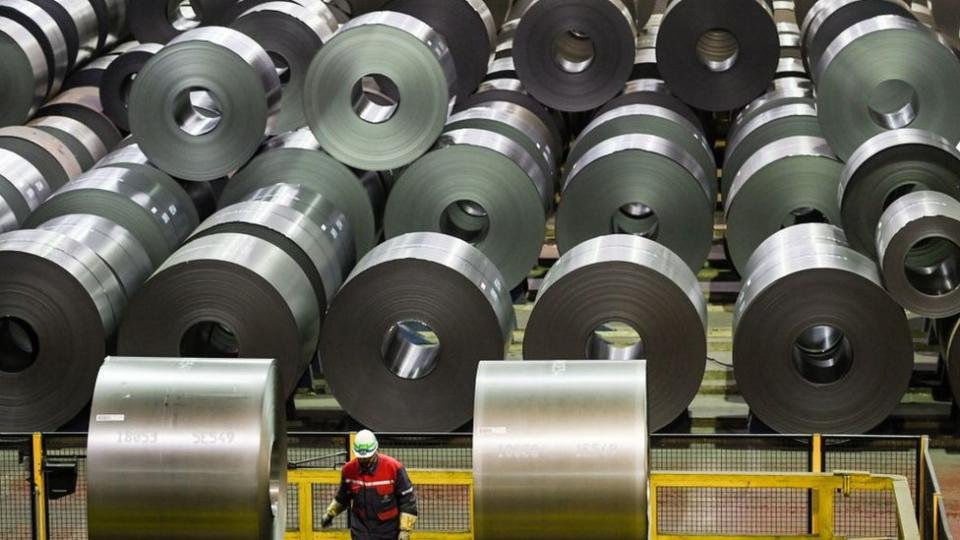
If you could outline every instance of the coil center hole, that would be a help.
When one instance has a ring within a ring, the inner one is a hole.
[[[378,124],[388,121],[395,115],[400,105],[400,96],[399,89],[393,80],[383,74],[371,74],[363,77],[354,84],[351,98],[353,111],[363,120],[369,123]]]
[[[696,55],[703,66],[713,72],[723,72],[732,68],[738,60],[740,49],[739,42],[731,32],[723,29],[714,29],[703,33],[696,44]]]
[[[15,373],[28,369],[37,360],[39,349],[39,343],[37,335],[32,326],[24,320],[14,317],[0,317],[0,372]]]
[[[184,32],[197,27],[200,25],[200,15],[197,9],[193,5],[191,0],[169,0],[167,4],[167,19],[176,31]]]
[[[628,234],[656,240],[659,233],[659,219],[654,210],[641,202],[632,202],[622,206],[615,211],[611,219],[611,234]]]
[[[465,199],[453,202],[446,207],[440,217],[440,231],[444,234],[458,238],[472,244],[477,244],[484,240],[489,232],[490,222],[488,214],[482,205],[474,201]]]
[[[630,324],[620,321],[611,320],[600,324],[595,328],[587,339],[586,348],[587,358],[597,360],[640,360],[645,358],[645,349],[642,337],[636,329]]]
[[[381,355],[385,365],[393,373],[399,377],[410,380],[420,379],[430,374],[438,365],[440,350],[440,340],[431,326],[423,322],[415,320],[405,320],[394,324],[386,331],[381,347]]]
[[[218,127],[222,119],[222,113],[221,104],[214,94],[205,88],[197,87],[192,87],[182,91],[175,97],[174,108],[175,121],[182,131],[192,136],[202,136],[210,133]]]
[[[901,184],[890,191],[884,201],[883,208],[885,210],[897,200],[917,190],[920,186],[918,184],[910,183],[905,184]]]
[[[840,380],[851,370],[853,359],[853,353],[851,344],[843,331],[833,325],[816,325],[805,329],[795,341],[793,352],[794,365],[802,377],[813,384],[831,384]]]
[[[825,215],[817,209],[810,207],[801,207],[793,210],[785,217],[781,224],[781,229],[787,228],[796,225],[808,223],[829,223]]]
[[[239,342],[233,330],[228,326],[222,323],[214,321],[201,321],[189,327],[182,337],[180,345],[180,353],[181,357],[200,358],[239,358]]]
[[[552,47],[555,64],[566,73],[575,74],[584,72],[593,64],[595,57],[595,50],[593,42],[589,35],[583,32],[572,29],[561,33],[554,39]]]
[[[919,101],[917,92],[909,83],[898,79],[891,79],[882,82],[869,92],[867,104],[870,116],[874,123],[880,127],[887,130],[901,129],[908,126],[914,122],[919,112]]]
[[[960,259],[960,246],[945,237],[931,237],[920,240],[913,245],[907,255],[904,266],[905,274],[908,281],[914,289],[928,296],[939,296],[947,294],[955,290],[960,284],[960,267],[958,263]]]
[[[273,51],[268,51],[268,55],[273,62],[275,70],[282,85],[287,85],[291,79],[291,69],[289,63],[285,57],[278,53]]]

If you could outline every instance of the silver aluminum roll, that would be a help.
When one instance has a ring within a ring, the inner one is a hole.
[[[40,225],[37,229],[56,232],[79,242],[90,248],[108,265],[121,286],[126,298],[130,299],[146,280],[155,268],[151,262],[148,254],[138,239],[130,231],[103,217],[87,214],[72,214],[55,218]]]
[[[28,218],[50,195],[52,191],[50,186],[43,177],[39,170],[27,160],[12,151],[0,149],[0,196],[11,210],[19,224],[23,224]]]
[[[129,118],[131,130],[143,151],[156,166],[175,177],[186,180],[207,181],[223,177],[236,171],[254,155],[267,134],[272,131],[279,110],[281,84],[273,63],[266,51],[251,38],[235,30],[221,27],[207,27],[190,31],[176,38],[150,60],[139,73],[129,101]]]
[[[916,21],[893,15],[887,15],[863,21],[842,32],[829,46],[820,60],[812,64],[813,79],[817,86],[817,102],[824,134],[841,159],[847,160],[859,146],[877,134],[906,127],[928,131],[942,136],[955,146],[960,140],[960,109],[954,106],[953,96],[943,89],[960,87],[960,62],[952,51],[937,41],[931,32]]]
[[[325,320],[319,354],[326,379],[342,408],[361,424],[378,431],[415,432],[442,432],[454,430],[468,422],[473,414],[474,381],[480,360],[503,359],[515,323],[509,292],[499,271],[479,250],[458,239],[434,233],[414,233],[388,240],[363,257],[336,297]],[[361,380],[378,392],[370,392],[356,383]]]
[[[725,111],[742,107],[763,93],[774,77],[779,56],[779,39],[771,8],[765,0],[730,0],[722,3],[697,0],[673,0],[667,8],[657,35],[657,56],[663,79],[678,97],[692,106],[711,111]]]
[[[825,139],[815,137],[802,136],[785,138],[764,146],[746,161],[731,185],[725,202],[726,238],[729,257],[735,268],[744,272],[747,262],[756,248],[767,238],[783,228],[806,222],[819,222],[841,226],[841,214],[836,195],[843,166],[836,158]]]
[[[140,44],[121,54],[105,68],[99,87],[100,97],[105,115],[119,128],[125,131],[130,131],[129,118],[129,99],[133,84],[137,76],[147,62],[162,49],[162,45],[154,43]]]
[[[309,125],[323,148],[338,160],[352,167],[364,170],[390,170],[409,164],[429,150],[441,133],[454,102],[457,90],[456,69],[451,52],[444,38],[436,31],[414,17],[394,12],[378,12],[360,16],[345,24],[313,60],[304,83],[304,108]]]
[[[31,215],[25,225],[34,227],[56,217],[75,213],[93,214],[110,220],[124,227],[137,237],[148,252],[154,265],[158,266],[180,245],[197,225],[198,219],[192,202],[179,185],[160,171],[146,167],[136,169],[116,167],[104,167],[91,170],[59,190]]]
[[[69,147],[55,136],[35,128],[18,126],[11,126],[0,129],[0,148],[11,151],[30,161],[41,173],[53,190],[58,189],[72,179],[80,175],[83,171],[74,154],[70,151]]]
[[[105,116],[99,95],[99,90],[94,87],[78,87],[63,92],[43,105],[38,112],[38,116],[63,116],[71,118],[86,125],[90,129],[95,132],[97,136],[107,148],[112,148],[121,142],[122,137],[116,126]]]
[[[121,284],[98,254],[82,243],[53,231],[24,230],[10,232],[0,236],[0,301],[0,329],[12,345],[4,356],[0,376],[0,428],[7,432],[47,431],[56,429],[74,417],[89,403],[97,371],[107,351],[107,343],[116,328],[125,300]]]
[[[187,32],[200,26],[220,26],[229,24],[232,19],[232,9],[236,6],[237,0],[191,0],[188,6],[182,6],[180,2],[165,0],[126,0],[127,6],[129,27],[137,40],[143,43],[166,43]]]
[[[635,234],[655,240],[678,255],[696,272],[702,267],[713,242],[713,209],[716,202],[708,199],[705,187],[708,172],[704,171],[697,160],[679,145],[662,137],[646,134],[613,136],[587,151],[568,171],[557,216],[557,240],[561,255],[580,243],[595,237],[618,233]]]
[[[46,62],[48,79],[47,96],[52,96],[59,92],[67,73],[70,61],[65,38],[56,20],[38,5],[27,0],[1,0],[0,5],[0,17],[11,19],[24,26],[35,38],[43,51]]]
[[[280,371],[284,398],[293,394],[301,375],[316,351],[321,319],[316,296],[305,292],[311,290],[311,284],[301,267],[287,252],[270,242],[251,235],[239,233],[221,233],[194,239],[175,252],[151,277],[130,304],[118,333],[117,349],[120,355],[152,356],[275,358]]]
[[[741,116],[741,123],[731,130],[726,148],[721,185],[721,193],[726,201],[729,190],[745,161],[765,146],[778,140],[791,137],[822,137],[815,101],[811,98],[782,100],[785,104],[772,107],[747,116]]]
[[[261,4],[242,14],[230,27],[249,36],[259,43],[273,59],[282,83],[280,109],[276,123],[272,127],[272,133],[282,133],[300,128],[307,124],[303,109],[304,93],[304,82],[309,65],[325,42],[329,41],[338,28],[338,23],[330,10],[322,3],[317,4],[321,9],[316,11],[292,2],[277,1]]]
[[[73,118],[62,116],[43,116],[31,121],[28,125],[49,133],[55,136],[68,146],[76,158],[82,169],[87,170],[106,155],[108,151],[106,144],[102,141],[96,133],[85,124]]]
[[[482,362],[477,376],[473,455],[477,540],[586,539],[598,540],[647,537],[647,480],[649,473],[649,437],[647,415],[647,376],[644,362],[555,361],[551,362]]]
[[[741,393],[754,414],[772,429],[784,433],[862,433],[870,430],[890,415],[908,388],[913,364],[912,338],[904,311],[883,289],[876,263],[843,244],[840,230],[820,223],[790,227],[773,235],[758,248],[748,264],[748,274],[734,312],[734,371]],[[815,236],[834,237],[824,241]]]
[[[277,368],[273,360],[135,358],[107,357],[97,378],[90,418],[88,445],[89,502],[88,511],[90,540],[116,540],[129,538],[133,529],[142,540],[183,540],[200,537],[222,540],[281,540],[284,536],[287,489],[286,477],[287,457],[284,409]],[[212,489],[209,482],[215,477],[219,488]]]
[[[960,263],[960,202],[950,196],[931,191],[918,191],[904,196],[894,202],[884,211],[877,229],[876,244],[885,286],[893,298],[909,311],[925,317],[944,318],[960,313],[960,292],[957,274]]]
[[[248,194],[258,189],[278,183],[302,185],[322,195],[345,214],[354,232],[355,250],[359,258],[376,245],[377,233],[373,208],[363,186],[352,171],[323,151],[310,129],[306,128],[270,139],[254,159],[229,180],[220,200],[221,207],[238,202]]]
[[[527,8],[521,17],[514,42],[513,55],[519,77],[527,91],[540,102],[554,109],[570,112],[581,112],[597,108],[617,95],[628,79],[632,69],[636,46],[636,25],[626,3],[619,0],[536,0]]]
[[[625,360],[629,359],[648,360],[649,423],[651,431],[663,428],[674,420],[690,405],[700,388],[706,364],[706,301],[694,274],[679,257],[663,246],[645,238],[627,235],[611,235],[593,239],[583,243],[563,255],[546,276],[526,328],[524,347],[524,360],[565,359]],[[608,337],[608,333],[618,330],[625,335],[621,341]]]
[[[545,236],[546,221],[553,202],[553,181],[537,168],[536,161],[522,146],[504,135],[479,129],[455,129],[442,135],[436,149],[418,160],[406,169],[391,191],[384,218],[385,235],[389,238],[417,232],[437,232],[456,237],[471,244],[486,255],[502,274],[505,287],[511,288],[523,282],[538,260]]]
[[[277,245],[297,261],[310,281],[320,306],[321,313],[325,313],[329,303],[355,263],[355,253],[350,225],[344,214],[320,194],[302,186],[287,184],[277,184],[252,192],[240,202],[221,209],[208,219],[191,235],[192,239],[227,232],[242,233],[260,237]]]
[[[851,247],[876,259],[876,230],[885,209],[900,197],[916,190],[938,191],[954,198],[960,198],[960,152],[943,138],[926,131],[908,129],[882,133],[865,142],[848,160],[842,174],[839,195],[843,225]]]
[[[0,127],[21,124],[27,121],[37,110],[46,96],[48,85],[48,72],[43,50],[38,41],[23,25],[7,18],[0,17],[0,72],[5,74],[0,81],[0,98],[4,104],[0,113]]]

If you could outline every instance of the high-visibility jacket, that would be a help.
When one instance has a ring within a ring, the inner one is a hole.
[[[350,524],[352,539],[357,540],[396,540],[400,531],[400,512],[417,516],[417,502],[414,488],[404,467],[400,462],[384,454],[379,454],[374,462],[365,469],[356,458],[343,466],[340,486],[335,497],[336,501],[350,510]]]

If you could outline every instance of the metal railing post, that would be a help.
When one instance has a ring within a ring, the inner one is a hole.
[[[37,540],[48,540],[48,522],[45,480],[43,468],[44,456],[44,450],[43,437],[41,433],[34,433],[32,439],[32,458],[33,494],[35,502],[35,515],[34,517]]]

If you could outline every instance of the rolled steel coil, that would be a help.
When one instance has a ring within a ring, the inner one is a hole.
[[[843,226],[851,246],[860,252],[876,258],[876,231],[884,210],[898,198],[912,191],[923,190],[940,192],[954,198],[960,198],[960,152],[943,138],[925,131],[909,129],[881,133],[863,144],[848,160],[842,174],[839,194]]]
[[[322,46],[331,38],[338,28],[338,23],[332,12],[320,1],[310,9],[292,2],[276,1],[261,4],[242,14],[230,27],[249,36],[262,46],[272,58],[281,78],[282,87],[280,109],[276,122],[271,128],[271,133],[284,133],[307,125],[303,109],[304,93],[304,82],[309,65]]]
[[[159,43],[164,44],[199,26],[222,26],[231,23],[232,8],[236,6],[237,0],[190,0],[189,9],[183,9],[179,3],[166,0],[126,0],[129,26],[136,39],[142,43]]]
[[[39,170],[41,174],[53,190],[58,189],[72,179],[80,175],[83,171],[78,161],[67,145],[53,135],[36,128],[16,126],[0,128],[0,148],[13,152],[26,159]]]
[[[885,286],[895,300],[913,313],[932,318],[945,318],[960,313],[960,293],[957,275],[960,256],[960,202],[950,196],[931,191],[917,191],[897,199],[884,211],[877,229],[876,244]]]
[[[932,14],[936,24],[941,34],[947,38],[954,48],[960,47],[960,6],[953,2],[941,0],[934,0],[931,4]]]
[[[0,81],[0,97],[3,101],[4,105],[0,114],[0,127],[21,124],[30,118],[39,108],[47,94],[49,82],[44,52],[39,42],[28,29],[14,20],[0,17],[0,69],[5,75]]]
[[[811,72],[817,87],[817,103],[824,135],[841,159],[848,160],[856,149],[877,134],[906,127],[928,131],[944,137],[954,146],[960,139],[960,111],[944,89],[960,86],[960,62],[951,50],[939,42],[930,31],[917,21],[894,15],[884,15],[857,23],[842,32],[832,41],[819,59],[811,61]]]
[[[354,232],[355,251],[360,258],[376,245],[377,233],[373,209],[366,191],[353,172],[324,152],[310,129],[302,129],[269,140],[260,153],[228,182],[220,200],[221,207],[236,203],[253,191],[277,183],[302,185],[322,195],[345,214]]]
[[[941,346],[946,367],[946,379],[955,401],[960,397],[960,355],[960,347],[958,347],[960,339],[960,334],[957,330],[960,325],[957,320],[950,319],[941,321],[940,320],[943,330],[940,334]]]
[[[841,226],[841,215],[837,196],[843,165],[836,158],[825,139],[816,137],[800,136],[784,138],[766,145],[745,161],[729,190],[725,203],[725,215],[727,226],[726,238],[729,257],[735,268],[742,271],[756,248],[767,238],[783,228],[806,222],[819,222]]]
[[[775,76],[779,55],[779,39],[771,8],[764,0],[733,0],[722,3],[699,0],[673,0],[668,7],[659,29],[657,39],[657,56],[660,70],[667,85],[680,99],[697,108],[712,111],[725,111],[742,107],[763,93]]]
[[[48,82],[46,93],[48,97],[54,95],[60,91],[68,70],[70,60],[68,56],[66,40],[60,27],[52,16],[36,4],[27,0],[1,0],[0,5],[0,17],[16,21],[31,33],[43,51],[46,67]]]
[[[715,171],[705,171],[697,160],[678,143],[655,134],[635,133],[608,138],[586,151],[568,170],[557,215],[556,235],[561,254],[573,249],[578,244],[595,237],[618,233],[635,234],[656,240],[682,258],[691,269],[698,271],[705,261],[713,240],[713,209],[716,201],[709,198],[710,179],[714,177]]]
[[[82,169],[88,170],[98,161],[107,155],[108,149],[106,143],[87,125],[73,118],[62,116],[43,116],[31,121],[28,125],[54,135],[70,149]]]
[[[113,540],[128,538],[133,527],[144,540],[183,540],[197,537],[243,540],[280,540],[284,536],[287,492],[286,472],[287,456],[284,409],[277,367],[273,360],[132,358],[107,357],[98,375],[91,412],[87,454],[89,481],[89,532],[91,540]],[[211,491],[207,478],[216,477],[221,488]]]
[[[148,252],[154,265],[158,266],[180,245],[197,225],[198,219],[192,203],[180,186],[161,171],[147,167],[138,168],[105,167],[93,169],[60,189],[39,208],[31,214],[25,225],[33,227],[60,216],[79,213],[97,215],[124,227],[137,237]]]
[[[309,279],[322,313],[326,312],[327,307],[356,261],[350,226],[344,214],[321,195],[303,186],[287,184],[275,184],[258,190],[246,196],[242,201],[224,208],[209,218],[191,235],[192,239],[228,232],[257,236],[278,246],[295,259]]]
[[[18,224],[23,224],[27,219],[50,195],[52,190],[49,184],[43,177],[39,170],[27,160],[15,153],[8,150],[0,150],[0,196],[10,208]]]
[[[283,249],[266,240],[249,234],[224,232],[191,240],[165,261],[131,302],[118,332],[117,347],[119,354],[142,356],[146,355],[202,357],[276,358],[281,375],[285,397],[292,395],[303,372],[316,350],[322,316],[315,294],[304,294],[313,287],[301,266]]]
[[[143,151],[157,167],[177,178],[196,181],[208,181],[223,177],[239,169],[254,155],[267,134],[271,131],[279,111],[281,83],[273,62],[265,50],[247,35],[228,28],[210,27],[196,29],[177,37],[151,59],[139,73],[129,101],[129,119],[131,130]]]
[[[122,137],[116,126],[104,114],[99,95],[99,90],[94,87],[80,87],[68,90],[62,93],[42,106],[37,113],[38,116],[62,116],[71,118],[83,124],[93,131],[107,149],[111,149],[121,141]]]
[[[738,386],[752,413],[772,429],[782,433],[863,433],[873,428],[891,414],[908,388],[913,364],[912,338],[903,309],[884,291],[876,264],[846,245],[841,230],[825,224],[807,224],[783,229],[761,244],[748,263],[744,285],[734,310],[733,364]]]
[[[509,293],[498,269],[479,250],[458,239],[434,233],[413,233],[386,241],[361,260],[335,298],[325,321],[319,351],[325,378],[345,411],[362,424],[378,431],[419,432],[451,431],[467,423],[472,418],[475,374],[480,360],[503,359],[515,321]],[[355,384],[360,379],[380,390],[371,394]]]
[[[384,219],[386,236],[390,238],[416,232],[437,232],[454,236],[471,244],[485,254],[503,275],[504,285],[511,288],[523,282],[537,262],[544,241],[546,221],[553,204],[553,180],[538,168],[533,155],[513,139],[497,133],[480,129],[453,129],[442,136],[437,148],[407,168],[392,189]]]
[[[706,364],[706,302],[695,275],[679,257],[663,246],[645,238],[626,235],[610,235],[586,241],[563,255],[546,276],[527,325],[524,341],[524,360],[567,359],[649,360],[648,392],[651,430],[663,428],[677,418],[691,403],[699,390]],[[605,334],[618,329],[625,333],[624,343],[609,339]]]
[[[561,111],[580,112],[597,108],[621,91],[631,72],[636,48],[636,27],[634,19],[624,2],[620,0],[536,0],[523,12],[514,41],[513,55],[518,75],[524,87],[532,96],[545,105]]]
[[[457,72],[453,55],[444,37],[437,31],[415,17],[395,12],[378,12],[360,16],[345,24],[313,60],[304,83],[304,109],[309,125],[323,148],[339,161],[356,168],[366,170],[389,170],[407,165],[430,149],[440,134],[457,95]]]
[[[555,361],[551,362],[481,362],[477,378],[473,444],[475,491],[476,538],[480,540],[578,539],[587,538],[598,540],[645,537],[647,530],[647,478],[649,474],[649,441],[646,385],[648,379],[644,362]]]
[[[140,44],[121,54],[107,65],[103,72],[101,80],[98,86],[104,113],[117,127],[125,131],[130,131],[130,127],[128,115],[129,99],[133,84],[135,79],[146,63],[164,47],[160,44],[152,43]]]

